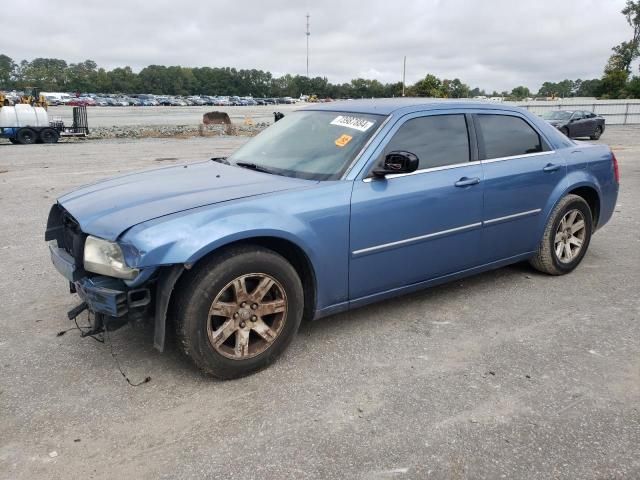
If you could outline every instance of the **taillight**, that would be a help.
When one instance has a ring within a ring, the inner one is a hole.
[[[620,183],[620,178],[618,162],[612,150],[611,152],[611,156],[613,167],[614,172],[614,176],[616,183]]]

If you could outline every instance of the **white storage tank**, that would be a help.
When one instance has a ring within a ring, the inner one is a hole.
[[[25,126],[40,127],[44,127],[49,126],[48,116],[46,110],[41,107],[35,107],[25,104],[18,104],[14,106],[4,106],[0,108],[0,128],[25,127]]]

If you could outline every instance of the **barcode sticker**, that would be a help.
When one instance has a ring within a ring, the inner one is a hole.
[[[361,118],[353,116],[348,116],[342,115],[335,118],[330,124],[333,125],[350,128],[364,132],[374,125],[374,122]]]

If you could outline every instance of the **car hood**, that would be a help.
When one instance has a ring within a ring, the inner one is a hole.
[[[127,229],[139,223],[170,214],[202,206],[258,195],[314,185],[318,182],[268,174],[209,161],[200,163],[175,166],[119,176],[82,187],[59,198],[58,203],[72,215],[80,225],[83,232],[113,241]]]

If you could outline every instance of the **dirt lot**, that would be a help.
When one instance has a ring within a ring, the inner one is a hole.
[[[538,274],[525,265],[517,265],[303,326],[289,351],[271,368],[245,379],[222,383],[203,376],[179,355],[173,344],[163,355],[152,349],[151,330],[125,328],[110,335],[123,368],[134,381],[150,376],[150,383],[130,388],[118,371],[107,345],[80,338],[76,330],[59,337],[55,334],[71,326],[65,312],[78,303],[49,261],[43,234],[48,209],[59,193],[110,174],[227,154],[247,138],[216,137],[185,140],[93,141],[52,145],[16,146],[0,143],[0,282],[0,479],[132,478],[314,478],[403,479],[407,478],[640,479],[640,127],[611,127],[602,138],[615,148],[621,165],[622,189],[614,220],[595,236],[584,262],[573,274],[560,278]]]

